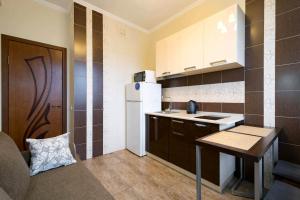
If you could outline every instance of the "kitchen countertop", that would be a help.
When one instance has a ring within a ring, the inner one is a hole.
[[[200,111],[196,113],[198,114],[187,114],[186,110],[173,110],[171,111],[175,111],[178,113],[172,113],[166,114],[168,113],[150,112],[149,112],[145,114],[152,115],[166,117],[181,119],[185,120],[189,120],[199,122],[203,122],[215,124],[226,125],[234,124],[235,123],[244,120],[244,115],[242,114],[227,113],[215,112],[202,112]],[[218,120],[200,119],[194,117],[198,117],[201,116],[226,116],[226,118]]]

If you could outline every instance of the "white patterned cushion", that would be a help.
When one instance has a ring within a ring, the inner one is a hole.
[[[29,149],[31,154],[30,175],[32,176],[37,174],[37,173],[62,166],[66,166],[77,162],[73,157],[70,150],[69,145],[69,133],[67,133],[56,137],[44,139],[26,139],[26,141],[29,145]]]

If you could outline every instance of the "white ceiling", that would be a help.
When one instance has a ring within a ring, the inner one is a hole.
[[[179,13],[189,8],[200,4],[206,0],[83,0],[86,2],[95,6],[112,14],[138,26],[149,31],[153,29]],[[72,0],[44,0],[55,4],[66,9],[70,7]]]

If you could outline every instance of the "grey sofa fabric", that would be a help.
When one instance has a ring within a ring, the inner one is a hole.
[[[265,197],[264,200],[299,200],[300,194],[300,189],[298,188],[283,182],[277,181],[275,181],[271,188]]]
[[[11,199],[16,200],[23,200],[27,192],[29,186],[30,178],[29,173],[29,169],[26,163],[23,158],[21,153],[18,148],[14,142],[9,136],[4,133],[0,133],[0,187],[9,195]]]
[[[12,200],[4,190],[0,187],[0,200]]]
[[[31,177],[28,193],[25,199],[28,200],[52,200],[61,199],[68,200],[66,199],[75,200],[109,200],[114,199],[101,184],[89,171],[80,161],[78,163],[63,167],[58,168],[44,172],[35,176]]]
[[[276,177],[277,176],[287,179],[291,181],[293,181],[299,184],[300,182],[300,165],[299,165],[282,160],[279,160],[273,171],[273,173]]]

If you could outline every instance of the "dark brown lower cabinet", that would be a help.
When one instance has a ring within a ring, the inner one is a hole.
[[[219,125],[206,123],[201,123],[192,121],[173,119],[171,118],[147,115],[146,120],[146,130],[147,135],[146,146],[148,152],[161,158],[175,165],[195,174],[196,168],[196,148],[194,142],[196,139],[219,131]],[[202,174],[203,178],[219,186],[220,169],[219,156],[219,152],[207,149],[202,149]]]
[[[169,142],[169,133],[170,129],[169,126],[170,122],[170,118],[161,117],[153,116],[148,116],[146,120],[147,120],[146,125],[147,123],[147,133],[146,148],[148,152],[153,154],[163,159],[168,160],[169,154],[168,144]]]
[[[188,156],[187,158],[188,150],[187,133],[184,128],[185,123],[184,122],[184,121],[172,119],[171,122],[171,126],[170,128],[171,130],[169,134],[169,162],[170,162],[184,169],[188,169]]]

